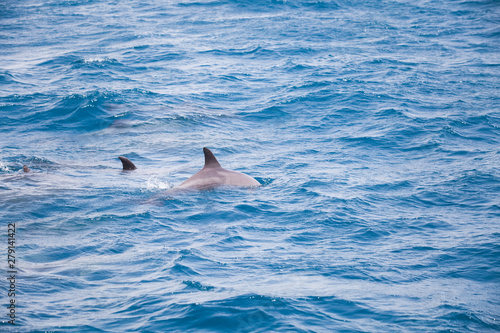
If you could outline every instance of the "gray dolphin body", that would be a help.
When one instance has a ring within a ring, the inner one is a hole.
[[[225,185],[229,186],[248,187],[254,187],[262,185],[258,181],[251,177],[242,173],[225,169],[222,167],[213,154],[208,148],[203,148],[205,159],[205,165],[201,170],[182,183],[179,187],[181,189],[191,189],[200,190],[211,189],[216,187]],[[122,162],[124,170],[135,170],[136,168],[134,164],[128,159],[122,156],[118,157]]]
[[[262,185],[257,180],[245,174],[239,172],[223,169],[211,151],[207,148],[203,148],[205,159],[205,165],[201,170],[182,183],[179,187],[181,188],[198,189],[209,189],[223,185],[245,187],[253,187]]]

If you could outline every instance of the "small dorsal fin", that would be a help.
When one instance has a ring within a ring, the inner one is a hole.
[[[27,165],[23,165],[23,172],[27,173],[31,171]]]
[[[205,157],[205,163],[204,168],[212,168],[221,167],[221,166],[214,155],[213,154],[208,148],[204,147],[203,149]]]
[[[137,169],[135,165],[127,158],[122,156],[117,157],[121,160],[123,166],[123,170],[133,170]]]

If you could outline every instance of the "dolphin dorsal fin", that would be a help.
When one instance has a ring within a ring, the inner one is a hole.
[[[205,157],[205,163],[204,168],[214,168],[221,167],[220,163],[218,162],[216,158],[213,154],[209,149],[205,147],[203,149]]]
[[[135,165],[127,158],[122,156],[117,157],[121,160],[123,166],[123,170],[133,170],[137,169]]]

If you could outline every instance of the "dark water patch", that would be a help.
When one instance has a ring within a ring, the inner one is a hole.
[[[263,121],[279,121],[286,120],[290,115],[280,107],[274,106],[255,112],[241,112],[237,115],[244,117],[245,120],[256,122]]]
[[[363,228],[356,231],[356,233],[351,237],[355,240],[361,242],[370,243],[378,241],[382,238],[389,235],[389,231],[372,228]]]
[[[344,3],[339,3],[339,1],[334,1],[330,0],[328,1],[320,1],[322,2],[314,1],[299,1],[295,3],[301,6],[322,12],[325,11],[338,10],[346,7],[343,7],[348,5]]]
[[[466,246],[462,246],[448,249],[442,254],[438,256],[435,260],[442,267],[448,268],[443,274],[450,277],[457,278],[461,278],[484,283],[494,282],[496,279],[496,270],[491,268],[499,264],[499,255],[500,249],[498,245],[490,242],[475,242]],[[464,261],[469,262],[466,266],[463,265]]]
[[[456,197],[455,196],[451,196],[445,193],[430,191],[422,191],[412,196],[416,204],[420,203],[421,205],[433,207],[431,206],[454,206],[458,203],[455,201]]]
[[[473,170],[466,175],[462,175],[433,186],[429,186],[424,189],[417,189],[416,192],[406,199],[408,203],[414,203],[418,205],[443,206],[454,206],[466,209],[476,210],[480,210],[494,202],[493,193],[498,190],[498,179],[494,176],[490,174],[478,174]],[[469,190],[474,187],[474,191]]]
[[[253,177],[264,187],[270,185],[276,180],[272,178]]]
[[[241,57],[245,58],[246,57],[263,59],[267,58],[271,58],[277,56],[277,53],[272,50],[259,46],[249,46],[251,47],[240,49],[226,49],[222,50],[218,49],[213,49],[205,51],[200,52],[200,55],[204,56],[209,55],[225,57],[236,57],[240,58]]]
[[[58,330],[59,329],[70,332],[99,332],[106,333],[110,331],[106,329],[102,329],[96,326],[90,325],[81,325],[75,326],[65,325],[62,325],[58,326]]]
[[[405,120],[409,120],[410,118],[406,113],[404,109],[387,108],[384,108],[377,110],[375,114],[377,118],[385,119],[389,119],[393,121],[397,119]]]
[[[306,231],[298,233],[286,239],[287,242],[290,242],[294,244],[307,245],[313,245],[317,244],[318,240],[322,238],[320,236],[322,231],[318,230],[314,231],[310,230],[312,231]]]
[[[187,266],[183,265],[177,263],[177,264],[174,265],[170,271],[170,275],[171,273],[173,276],[177,276],[188,277],[201,275],[199,273]]]
[[[437,319],[444,320],[454,324],[451,326],[458,330],[473,331],[477,331],[486,330],[486,331],[498,329],[500,325],[493,323],[489,323],[484,321],[484,314],[480,313],[474,313],[469,309],[463,306],[443,305],[438,307],[438,314]]]
[[[281,302],[278,300],[272,301],[260,296],[242,296],[222,300],[193,304],[179,305],[176,307],[183,310],[183,316],[178,316],[172,317],[166,312],[155,316],[155,320],[151,326],[151,330],[162,326],[174,331],[180,329],[190,332],[202,330],[222,332],[245,332],[271,330],[278,328],[275,317],[269,314],[269,310],[279,306]]]
[[[107,103],[114,103],[116,94],[95,91],[84,95],[75,94],[67,96],[61,99],[49,108],[43,111],[37,111],[25,117],[23,121],[30,124],[30,128],[41,129],[47,131],[74,131],[78,133],[96,131],[104,128],[110,126],[112,122],[108,113],[106,106]]]
[[[105,248],[99,251],[99,253],[108,254],[120,254],[134,248],[134,245],[131,243],[126,243],[122,241],[118,240],[117,240]]]
[[[111,279],[115,276],[115,273],[108,270],[96,270],[98,271],[94,271],[91,273],[87,274],[86,279],[87,281],[91,282],[98,281],[102,281],[106,280]]]
[[[230,211],[222,211],[210,212],[206,211],[208,212],[198,212],[187,217],[187,220],[193,222],[199,221],[203,221],[209,218],[214,221],[223,221],[227,219],[232,217],[235,218],[239,216],[239,214],[235,214],[234,212]]]
[[[32,169],[37,170],[53,170],[58,168],[59,164],[59,163],[55,162],[43,157],[33,156],[26,156],[20,155],[22,156],[14,156],[10,158],[16,162],[20,162],[27,165]]]
[[[352,137],[343,137],[339,139],[345,142],[346,145],[352,147],[359,146],[375,148],[386,149],[391,149],[394,147],[392,143],[388,142],[383,136],[373,137],[375,136],[366,136]]]
[[[289,60],[281,69],[282,71],[296,74],[305,71],[312,71],[316,69],[316,67],[305,64],[297,63],[294,62]],[[294,51],[294,53],[303,54],[314,52],[313,50],[309,49],[304,50],[302,49],[297,49],[299,50]]]
[[[41,93],[36,93],[32,94],[15,94],[0,98],[2,102],[0,106],[2,110],[6,112],[5,116],[0,118],[0,125],[5,126],[7,130],[10,126],[17,126],[20,124],[24,124],[25,118],[30,116],[30,114],[35,113],[38,108],[45,108],[47,104],[53,100],[53,96],[49,96]]]
[[[182,7],[195,7],[193,8],[200,7],[216,7],[227,4],[229,2],[225,1],[219,1],[216,0],[212,1],[208,1],[204,2],[194,1],[180,2],[176,4],[177,6]]]
[[[406,180],[404,181],[390,181],[386,183],[380,184],[369,185],[365,186],[365,190],[370,191],[381,193],[386,193],[394,191],[399,191],[408,189],[412,189],[415,185],[411,182]]]
[[[26,81],[26,79],[21,76],[13,76],[10,72],[6,71],[0,74],[0,85],[5,89],[10,89],[3,91],[2,95],[7,96],[10,94],[14,95],[18,92],[20,87],[29,88],[34,88],[35,85]],[[9,105],[4,104],[0,104],[1,109]],[[1,98],[0,101],[4,102]]]
[[[189,288],[192,288],[196,290],[203,291],[210,291],[216,289],[212,286],[206,286],[197,281],[196,281],[187,280],[182,282]]]
[[[35,254],[32,256],[26,256],[25,260],[33,262],[40,262],[44,263],[55,262],[72,258],[76,258],[89,251],[92,251],[96,248],[92,246],[81,247],[79,246],[59,246],[57,247],[49,247],[42,253]]]
[[[70,54],[65,54],[67,55],[57,56],[50,59],[41,62],[36,66],[52,69],[55,67],[59,68],[63,67],[70,67],[71,65],[82,61],[80,57],[76,55]]]
[[[412,219],[406,219],[408,218],[403,219],[405,225],[410,231],[414,230],[433,233],[440,229],[447,230],[454,229],[452,224],[451,224],[444,219],[439,219],[435,217],[431,216],[425,216]]]
[[[215,8],[220,9],[224,9],[228,8],[232,11],[244,12],[267,13],[276,13],[276,11],[282,11],[291,8],[296,8],[304,5],[304,2],[269,0],[260,0],[249,2],[237,0],[231,1],[214,1],[200,2],[196,1],[188,2],[181,2],[176,5],[180,7],[193,8],[200,8],[200,10],[206,8],[211,9]],[[311,2],[310,4],[313,8],[314,5],[319,6],[317,3]]]
[[[244,245],[246,242],[245,238],[244,238],[240,236],[233,236],[222,239],[218,243],[219,245],[224,246],[229,246],[227,247],[233,246],[236,248],[235,249],[241,246],[245,246]]]
[[[280,210],[280,207],[276,206],[274,203],[266,202],[263,202],[259,203],[245,203],[236,205],[234,208],[247,215],[248,216],[252,216],[263,215],[267,214],[271,212],[275,212]]]
[[[347,318],[364,318],[368,321],[365,327],[371,329],[375,329],[380,326],[381,321],[387,321],[392,322],[399,317],[397,313],[390,311],[379,310],[372,308],[361,302],[357,302],[340,298],[332,297],[312,297],[308,298],[308,302],[316,309],[317,316],[323,320],[314,320],[318,328],[322,326],[335,331],[344,332],[361,332],[360,328],[352,321]]]

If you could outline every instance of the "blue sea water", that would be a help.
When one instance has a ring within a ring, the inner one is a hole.
[[[365,1],[327,0],[232,0],[112,1],[90,0],[24,0],[0,2],[0,204],[1,220],[0,332],[497,332],[500,328],[500,5],[497,0],[369,0]],[[210,147],[224,167],[252,175],[263,185],[256,189],[219,189],[172,195],[167,192],[203,167],[202,147]],[[8,324],[8,227],[16,224],[16,326]],[[139,168],[133,172],[122,172],[118,155],[128,156]],[[29,174],[22,171],[24,163],[33,170]]]

